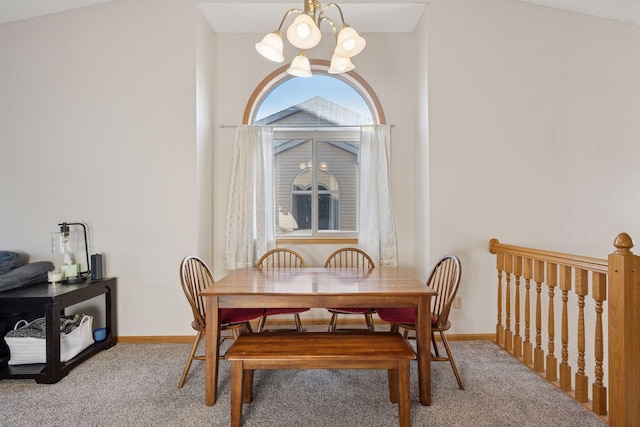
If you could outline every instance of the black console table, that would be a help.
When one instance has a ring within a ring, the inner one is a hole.
[[[0,368],[0,379],[11,378],[34,379],[39,383],[55,383],[67,375],[70,370],[99,351],[112,347],[116,344],[117,334],[117,322],[116,311],[117,305],[116,278],[108,278],[96,281],[89,281],[72,284],[56,284],[42,283],[6,291],[0,293],[0,313],[13,313],[20,312],[43,313],[46,320],[46,364],[8,365]],[[65,314],[63,309],[80,302],[84,301],[105,294],[106,324],[107,336],[105,340],[95,343],[67,362],[60,362],[60,316]]]

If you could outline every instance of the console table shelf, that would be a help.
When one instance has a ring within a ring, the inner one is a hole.
[[[55,383],[67,375],[70,370],[98,352],[116,345],[117,329],[116,307],[117,309],[116,278],[108,278],[100,280],[71,284],[55,284],[41,283],[0,293],[0,313],[13,313],[20,312],[43,313],[46,320],[46,364],[11,365],[0,367],[0,379],[10,378],[21,379],[34,379],[39,383]],[[105,340],[95,343],[67,362],[60,362],[60,316],[64,314],[64,309],[69,306],[105,294],[106,325],[107,335]]]

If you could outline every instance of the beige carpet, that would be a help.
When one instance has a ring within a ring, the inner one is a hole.
[[[182,344],[118,344],[112,349],[102,352],[73,370],[59,383],[51,385],[37,384],[32,380],[0,380],[0,426],[229,426],[229,364],[221,361],[218,403],[212,407],[204,406],[204,364],[196,360],[183,390],[177,386],[190,346]],[[412,361],[411,414],[413,426],[567,426],[585,427],[606,425],[554,386],[547,383],[491,342],[487,341],[459,341],[451,343],[466,389],[459,390],[449,364],[444,362],[433,363],[433,404],[429,407],[421,406],[417,399],[416,363]],[[388,399],[386,371],[363,370],[309,370],[305,371],[257,371],[255,375],[254,401],[243,408],[243,425],[248,427],[337,426],[354,426],[385,427],[397,425],[397,409]]]

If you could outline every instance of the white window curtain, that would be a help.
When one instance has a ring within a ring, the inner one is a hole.
[[[370,255],[376,264],[383,267],[397,267],[397,247],[395,226],[390,189],[389,176],[390,125],[375,125],[373,126],[362,126],[361,131],[360,158],[360,194],[359,217],[359,233],[358,237],[359,247]]]
[[[258,256],[275,246],[273,211],[273,130],[267,127],[246,125],[239,125],[236,131],[234,146],[233,165],[229,198],[226,233],[226,247],[223,265],[226,270],[254,267]]]

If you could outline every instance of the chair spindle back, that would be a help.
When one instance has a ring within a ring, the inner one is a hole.
[[[306,268],[306,263],[299,253],[293,250],[285,248],[276,248],[267,252],[260,258],[256,264],[256,267],[260,269],[293,268]]]
[[[196,325],[204,329],[205,325],[205,306],[204,299],[201,295],[201,291],[214,284],[213,276],[208,266],[200,258],[193,256],[188,256],[183,259],[180,269],[180,276],[183,290],[188,301],[193,311],[194,321]]]
[[[427,282],[427,284],[439,294],[432,298],[432,305],[431,310],[437,320],[434,326],[439,327],[447,323],[450,310],[459,286],[461,274],[461,264],[458,258],[454,255],[446,255],[440,259],[433,269]]]
[[[360,268],[364,270],[368,269],[375,268],[375,264],[369,255],[365,252],[357,248],[341,248],[332,253],[325,262],[325,268]]]

